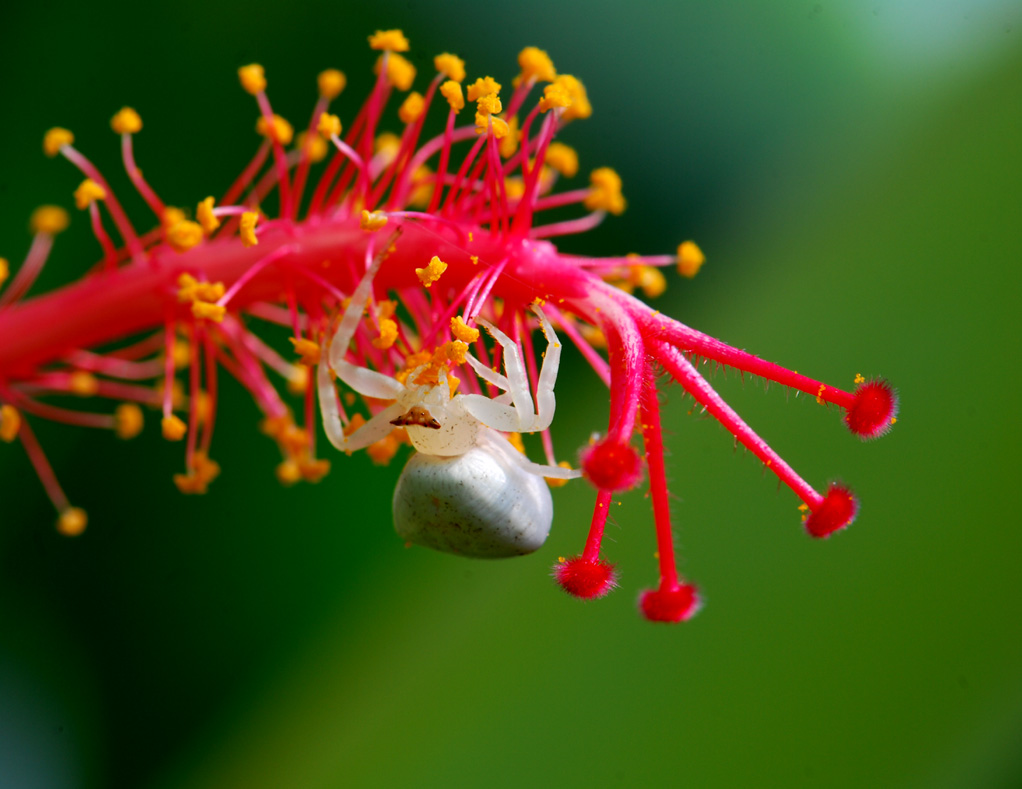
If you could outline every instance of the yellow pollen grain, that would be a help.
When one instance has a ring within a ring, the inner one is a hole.
[[[170,415],[162,419],[161,426],[162,435],[166,440],[173,441],[178,441],[182,439],[187,431],[187,426],[180,418],[175,415]]]
[[[387,349],[393,346],[397,339],[398,335],[397,325],[395,321],[389,318],[381,318],[379,322],[379,336],[371,341],[373,346],[382,350]]]
[[[10,271],[9,264],[8,260],[4,258],[0,258],[0,287],[6,281],[9,276]]]
[[[697,244],[692,241],[686,241],[679,245],[677,252],[677,269],[679,274],[687,278],[693,278],[699,271],[705,261],[705,256]]]
[[[414,65],[402,56],[392,51],[387,55],[387,70],[386,79],[391,86],[403,91],[409,90],[416,76],[416,69]],[[381,70],[383,55],[377,61],[374,67],[374,73],[378,75]]]
[[[434,57],[434,65],[438,73],[442,74],[449,79],[457,83],[463,82],[466,76],[464,60],[450,53],[443,53]]]
[[[636,267],[637,276],[637,280],[636,284],[642,289],[647,298],[655,298],[663,294],[667,287],[666,279],[660,270],[655,267],[643,265]]]
[[[106,196],[106,191],[98,184],[90,178],[86,178],[74,192],[74,196],[77,208],[83,210],[87,209],[91,203],[97,200],[105,200]]]
[[[378,30],[372,35],[368,37],[370,48],[376,50],[388,50],[392,52],[404,52],[409,50],[409,42],[400,29],[393,29],[389,30]]]
[[[545,480],[551,488],[559,488],[564,486],[571,480],[567,479],[546,477]],[[557,466],[570,470],[572,465],[566,461],[560,461]]]
[[[258,212],[246,212],[242,214],[239,225],[239,234],[242,242],[245,247],[251,247],[259,244],[258,239],[255,234],[255,228],[258,222],[259,216]]]
[[[311,339],[290,337],[289,340],[293,346],[294,350],[300,357],[300,363],[309,366],[315,366],[320,362],[321,356],[321,349],[320,345]]]
[[[218,323],[222,322],[225,316],[227,307],[203,301],[194,301],[191,306],[191,310],[194,317],[201,320],[209,320]]]
[[[297,462],[292,459],[286,459],[277,466],[275,472],[277,478],[280,483],[288,486],[297,483],[301,478],[300,470]]]
[[[457,113],[466,106],[461,86],[457,81],[449,80],[441,84],[439,89],[442,96],[447,100],[452,111]]]
[[[238,68],[238,74],[240,82],[244,90],[252,95],[256,95],[266,90],[267,84],[264,69],[260,64],[252,64]]]
[[[865,377],[858,373],[857,373],[854,379],[854,383],[856,384],[860,384],[865,382]]]
[[[329,472],[331,467],[330,461],[325,459],[313,459],[303,458],[298,461],[299,470],[303,480],[313,483],[317,483],[323,479]]]
[[[425,268],[415,268],[415,274],[423,285],[428,288],[438,280],[447,268],[447,264],[440,260],[440,258],[434,255]]]
[[[396,429],[380,440],[370,445],[365,449],[371,461],[376,465],[387,465],[391,459],[395,456],[401,444],[400,440],[395,436]]]
[[[822,383],[819,388],[816,396],[816,400],[818,404],[823,404],[824,401],[822,396],[826,390],[826,386]]]
[[[73,537],[78,536],[84,532],[87,526],[88,520],[86,512],[82,509],[77,507],[69,507],[59,514],[56,526],[58,532],[63,535],[69,537]]]
[[[416,91],[412,91],[405,99],[398,110],[399,119],[406,124],[411,124],[418,120],[421,116],[425,107],[424,97]]]
[[[17,409],[7,403],[0,407],[0,441],[7,443],[13,442],[17,436],[19,432],[21,424],[21,416]]]
[[[318,76],[317,80],[319,95],[327,99],[331,100],[337,97],[345,89],[347,81],[345,74],[339,70],[335,69],[328,69],[321,72]]]
[[[70,130],[60,127],[55,127],[48,130],[44,135],[43,146],[44,153],[51,158],[57,156],[64,145],[71,145],[74,141],[74,135]]]
[[[124,107],[114,115],[110,122],[112,130],[118,134],[133,134],[139,132],[142,128],[142,121],[138,113],[132,107]]]
[[[362,230],[369,232],[374,232],[379,230],[387,224],[388,219],[386,215],[381,212],[371,212],[367,210],[362,210],[360,220],[360,226]]]
[[[584,201],[585,208],[592,211],[602,210],[617,215],[621,214],[625,210],[626,202],[621,193],[622,183],[620,177],[612,168],[603,167],[595,170],[590,174],[591,189]]]
[[[479,257],[475,255],[471,255],[470,258],[470,262],[474,265],[478,265],[479,261]]]
[[[579,164],[577,152],[565,143],[553,142],[548,147],[544,159],[545,163],[564,176],[569,178],[577,175]]]
[[[483,78],[479,78],[471,85],[467,89],[467,101],[475,101],[481,96],[492,94],[498,94],[501,89],[501,84],[497,82],[492,78],[488,76]]]
[[[31,216],[29,224],[32,232],[38,234],[56,235],[66,229],[69,223],[69,216],[66,210],[58,206],[44,205],[36,209]]]
[[[287,387],[288,391],[293,394],[304,394],[307,390],[311,381],[310,369],[308,366],[300,365],[293,368],[288,378]]]
[[[88,372],[84,371],[75,371],[69,375],[68,383],[70,392],[81,397],[90,397],[96,395],[99,390],[99,383],[95,376]]]
[[[501,140],[510,133],[510,128],[506,121],[491,115],[476,113],[475,119],[476,125],[476,133],[481,134],[486,132],[491,129],[496,139]]]
[[[182,253],[198,245],[204,237],[202,226],[196,222],[188,220],[182,220],[169,227],[166,232],[167,243],[178,253]]]
[[[462,316],[456,316],[451,318],[450,325],[451,331],[456,339],[465,343],[474,343],[479,339],[480,331],[467,325]]]
[[[213,197],[209,196],[197,204],[196,217],[205,235],[209,236],[219,228],[221,223],[218,218],[214,215],[213,210],[215,202]]]
[[[556,78],[556,70],[547,52],[536,47],[531,46],[523,48],[518,56],[518,63],[521,69],[521,79],[551,82]]]
[[[487,94],[477,98],[477,112],[484,114],[498,114],[502,112],[502,103],[498,95],[494,94]]]
[[[323,112],[320,117],[317,126],[317,132],[324,137],[329,138],[332,136],[340,136],[342,129],[342,125],[338,116]]]
[[[272,117],[272,124],[268,123],[265,117],[261,116],[257,119],[256,126],[257,133],[263,136],[278,142],[282,145],[286,146],[290,144],[293,138],[294,133],[293,128],[287,120],[278,115],[274,114]]]
[[[122,403],[115,409],[115,432],[118,437],[125,440],[133,438],[141,432],[144,424],[143,414],[139,406],[133,403]]]

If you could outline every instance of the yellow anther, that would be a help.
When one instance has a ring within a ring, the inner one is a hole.
[[[413,90],[405,99],[398,110],[399,119],[406,124],[410,124],[420,119],[425,107],[424,97],[419,93]]]
[[[184,369],[189,365],[191,357],[190,348],[189,344],[185,341],[179,339],[174,341],[172,349],[172,355],[175,369]],[[194,297],[181,298],[181,291],[179,288],[179,301],[192,301]],[[189,275],[182,275],[183,278]]]
[[[7,443],[12,443],[17,436],[21,425],[21,416],[17,409],[7,403],[0,407],[0,441]]]
[[[111,120],[111,127],[115,133],[122,134],[133,134],[139,132],[142,128],[142,120],[136,111],[133,108],[125,107],[115,114]]]
[[[432,363],[435,367],[445,364],[445,363],[456,366],[464,363],[469,346],[464,342],[459,340],[455,340],[444,344],[438,348],[433,356]]]
[[[449,80],[441,84],[440,89],[440,93],[448,102],[452,110],[457,113],[466,106],[461,86],[457,81]]]
[[[43,143],[43,149],[46,155],[50,157],[54,157],[60,153],[60,149],[65,145],[71,145],[74,141],[74,135],[70,130],[59,127],[55,127],[50,129],[45,133]]]
[[[440,260],[440,258],[434,255],[425,268],[416,268],[415,273],[423,285],[428,288],[440,278],[443,273],[447,268],[447,264]]]
[[[556,78],[556,70],[547,52],[536,47],[530,46],[523,49],[518,56],[518,62],[521,69],[521,79],[551,82]]]
[[[527,454],[526,452],[522,438],[520,433],[516,432],[505,434],[508,441],[517,451],[523,455]]]
[[[544,87],[543,97],[539,102],[539,108],[540,112],[545,112],[552,108],[566,108],[571,106],[572,98],[567,89],[562,83],[553,83]]]
[[[522,177],[506,177],[504,180],[504,186],[506,195],[509,200],[513,200],[521,198],[524,194],[525,190],[525,185]]]
[[[64,536],[73,537],[78,536],[84,532],[87,526],[88,518],[85,510],[77,507],[69,507],[59,514],[56,526],[58,532]]]
[[[425,364],[429,363],[433,356],[431,352],[423,350],[408,355],[405,359],[405,363],[406,369],[410,371]]]
[[[455,55],[448,53],[443,53],[434,57],[434,65],[437,71],[456,83],[460,83],[464,81],[466,74],[464,61]]]
[[[178,253],[182,253],[198,245],[203,240],[203,228],[199,223],[188,220],[182,220],[169,227],[166,232],[167,243]]]
[[[612,168],[604,167],[593,171],[590,176],[591,188],[584,202],[585,207],[591,211],[602,210],[616,215],[620,214],[625,210],[626,202],[621,193],[622,182],[619,176]]]
[[[489,76],[483,78],[479,78],[471,85],[467,89],[467,101],[475,101],[481,96],[492,94],[498,94],[502,86]]]
[[[118,437],[125,440],[133,438],[141,432],[144,423],[143,414],[139,406],[133,403],[122,403],[115,409],[115,430]]]
[[[317,83],[320,96],[331,100],[337,97],[344,89],[347,81],[344,73],[336,69],[328,69],[321,72],[318,76]]]
[[[295,484],[302,478],[298,464],[295,460],[289,458],[281,462],[276,468],[275,473],[277,478],[280,483],[289,486]]]
[[[484,114],[498,114],[502,112],[502,103],[498,95],[494,94],[488,94],[478,97],[477,102],[477,112]]]
[[[565,109],[561,115],[562,122],[578,119],[585,119],[591,116],[592,110],[584,85],[578,79],[571,75],[561,75],[556,78],[555,82],[566,89],[571,99],[571,104]]]
[[[299,149],[304,150],[305,154],[310,162],[315,163],[322,161],[327,155],[329,148],[328,143],[318,134],[313,134],[309,135],[302,131],[297,137],[297,145]]]
[[[208,486],[220,473],[220,467],[218,463],[209,459],[203,451],[197,450],[192,457],[192,467],[188,474],[175,474],[172,479],[182,494],[206,494]]]
[[[318,133],[323,137],[328,138],[332,136],[340,136],[342,129],[342,125],[338,116],[324,112],[321,115],[318,121],[317,128]]]
[[[370,48],[376,50],[388,50],[392,52],[404,52],[409,50],[409,42],[400,29],[384,30],[377,30],[374,35],[368,37]]]
[[[520,136],[518,119],[515,115],[508,123],[508,132],[500,141],[498,148],[500,154],[503,158],[508,159],[516,152]]]
[[[201,282],[187,273],[182,273],[177,280],[178,288],[178,301],[183,303],[199,301],[214,302],[220,299],[225,294],[225,285],[221,282]],[[177,364],[180,355],[184,354],[186,359],[189,352],[187,343],[177,341],[174,346],[175,362],[177,367],[184,367],[188,363]]]
[[[396,454],[401,445],[400,439],[396,436],[397,430],[395,430],[382,439],[370,445],[365,449],[371,461],[376,465],[387,465]]]
[[[510,128],[507,122],[500,118],[487,114],[477,112],[475,117],[476,129],[476,134],[482,134],[491,129],[496,139],[500,140],[507,136],[510,132]]]
[[[857,373],[854,379],[854,383],[856,384],[860,384],[865,382],[866,381],[865,377],[860,374]]]
[[[571,480],[558,478],[551,478],[547,477],[545,480],[551,488],[559,488],[564,486]],[[566,461],[560,461],[557,465],[562,468],[570,470],[572,468],[571,464]]]
[[[647,298],[655,298],[661,295],[665,292],[667,285],[666,279],[659,268],[643,265],[632,267],[631,274],[631,279],[633,283],[642,289]]]
[[[225,316],[226,308],[227,307],[204,301],[194,301],[191,306],[191,310],[194,317],[201,320],[209,320],[216,323],[222,322]]]
[[[71,373],[68,380],[68,384],[70,392],[81,397],[88,397],[96,395],[99,390],[99,383],[95,376],[86,371],[76,371]]]
[[[363,415],[359,413],[354,413],[346,426],[343,427],[342,431],[345,436],[349,437],[366,423],[366,421]]]
[[[602,331],[598,328],[589,324],[582,324],[579,328],[582,335],[586,342],[594,348],[607,348],[607,343],[606,338]]]
[[[414,172],[411,180],[413,187],[408,199],[409,205],[416,208],[427,208],[433,194],[435,181],[433,172],[427,165],[421,165]]]
[[[393,300],[384,300],[378,302],[376,306],[377,316],[379,320],[389,319],[393,317],[396,311],[397,306],[397,302]]]
[[[302,478],[308,482],[317,483],[329,473],[331,466],[330,461],[325,459],[313,459],[303,458],[298,461],[299,470]]]
[[[479,338],[480,334],[479,330],[469,327],[461,316],[456,316],[451,318],[450,325],[451,331],[455,338],[465,343],[475,343]]]
[[[178,441],[182,439],[187,431],[187,426],[180,418],[173,414],[162,419],[161,426],[162,434],[165,439],[171,441]]]
[[[197,204],[196,217],[206,236],[211,235],[221,224],[218,218],[214,215],[213,210],[215,202],[213,197],[209,196]]]
[[[459,387],[461,382],[460,378],[454,375],[447,377],[447,381],[449,389],[449,397],[452,398],[454,397]]]
[[[387,70],[386,79],[391,86],[403,91],[410,89],[416,75],[416,69],[414,65],[402,56],[391,51],[387,56]],[[374,67],[374,73],[379,74],[383,57],[382,55],[377,61]]]
[[[0,258],[0,287],[6,281],[9,276],[10,271],[9,264],[8,260],[4,258]]]
[[[360,225],[361,229],[370,232],[378,231],[386,225],[388,220],[387,216],[381,212],[371,212],[367,210],[362,210],[360,220]]]
[[[106,199],[106,191],[98,184],[90,178],[86,178],[74,192],[74,196],[77,208],[81,210],[87,209],[93,201]]]
[[[66,229],[69,223],[69,216],[65,209],[57,206],[45,205],[36,209],[30,217],[29,227],[33,233],[55,235]]]
[[[705,261],[705,257],[703,253],[696,243],[692,241],[686,241],[679,245],[677,252],[677,269],[679,274],[685,277],[690,278],[694,277],[699,271]]]
[[[319,344],[312,340],[305,338],[298,338],[292,337],[288,339],[292,344],[296,353],[301,357],[299,361],[302,365],[315,366],[320,362],[321,356],[321,348]]]
[[[397,325],[395,321],[389,318],[382,318],[379,322],[379,337],[372,339],[372,345],[378,349],[387,349],[393,346],[398,336]]]
[[[579,162],[577,152],[568,145],[558,142],[553,142],[547,148],[544,159],[545,163],[564,176],[570,178],[577,174]]]
[[[259,117],[256,124],[256,130],[258,134],[269,138],[285,146],[289,145],[293,138],[293,128],[287,120],[278,115],[274,114],[272,117],[272,124],[268,123],[264,115]]]
[[[251,247],[258,244],[258,239],[255,234],[255,228],[259,220],[259,216],[258,212],[246,212],[242,214],[239,224],[239,234],[242,242],[245,247]]]
[[[394,134],[389,132],[385,132],[378,135],[374,141],[374,153],[381,154],[386,158],[388,163],[396,156],[401,144],[400,138]]]
[[[264,91],[267,85],[265,77],[264,68],[258,64],[252,64],[238,68],[238,74],[240,82],[244,90],[252,95],[256,95]]]
[[[293,368],[286,385],[289,392],[293,394],[304,394],[307,390],[311,381],[310,369],[308,366],[300,365]]]
[[[164,228],[169,228],[187,219],[186,214],[179,208],[172,206],[166,206],[162,216],[162,224]]]

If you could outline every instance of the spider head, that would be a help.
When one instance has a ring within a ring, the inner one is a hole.
[[[398,401],[406,410],[391,423],[406,428],[409,438],[416,450],[424,454],[440,456],[455,456],[463,454],[476,444],[480,423],[463,408],[459,395],[453,395],[445,377],[442,373],[436,385],[414,385],[407,388],[404,395]]]

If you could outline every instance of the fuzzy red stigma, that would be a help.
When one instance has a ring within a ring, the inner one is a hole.
[[[676,585],[645,591],[639,597],[639,607],[642,614],[646,619],[653,622],[676,623],[686,621],[696,614],[702,605],[695,586],[687,584],[674,584]]]
[[[582,555],[559,561],[554,565],[553,574],[556,581],[566,592],[578,598],[586,600],[598,599],[605,596],[617,586],[617,576],[614,565],[604,560],[588,561]]]
[[[810,535],[817,538],[826,538],[836,531],[847,527],[854,519],[858,510],[858,501],[848,488],[838,483],[832,483],[826,496],[818,507],[814,509],[805,522],[805,528]]]
[[[854,401],[847,411],[845,421],[850,430],[864,440],[875,439],[885,434],[894,423],[898,405],[897,397],[892,387],[885,380],[873,380],[859,385],[854,392]]]
[[[613,492],[627,490],[636,486],[642,481],[642,461],[636,449],[630,445],[606,438],[583,449],[581,455],[581,466],[584,476],[598,489]]]

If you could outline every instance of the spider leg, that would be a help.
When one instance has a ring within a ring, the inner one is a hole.
[[[538,413],[532,431],[544,430],[551,424],[555,410],[555,402],[554,387],[559,367],[559,362],[561,351],[561,344],[551,325],[538,304],[534,304],[533,309],[540,321],[542,329],[548,344],[544,355],[536,392],[536,401]]]
[[[374,416],[350,435],[345,435],[337,403],[337,396],[329,368],[321,362],[317,370],[317,385],[325,433],[332,445],[340,451],[351,452],[365,447],[385,437],[393,428],[390,422],[404,412],[405,408],[396,402]]]
[[[502,436],[492,431],[484,431],[480,439],[480,444],[503,456],[507,461],[512,463],[528,473],[538,476],[556,479],[570,479],[579,478],[583,475],[581,469],[567,469],[560,466],[553,466],[534,463],[512,446],[509,441]]]
[[[504,431],[521,432],[533,432],[539,428],[534,426],[537,420],[526,371],[518,345],[505,334],[487,321],[482,319],[477,319],[477,323],[483,326],[503,348],[504,368],[514,408],[518,415],[517,424],[513,428],[492,426]],[[481,419],[485,424],[489,424],[485,419]]]

